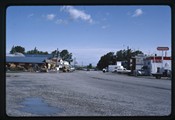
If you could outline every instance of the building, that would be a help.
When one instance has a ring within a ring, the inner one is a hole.
[[[163,68],[165,70],[171,70],[171,57],[167,57],[155,56],[149,56],[151,57],[147,57],[144,61],[144,66],[146,66],[147,71],[150,76],[152,74],[150,73],[154,73],[158,72],[159,69]],[[163,57],[163,62],[162,60]]]
[[[56,71],[55,70],[59,71],[60,69],[68,72],[70,67],[69,62],[62,60],[62,58],[58,57],[54,57],[54,55],[50,54],[45,55],[37,54],[26,54],[16,53],[14,54],[8,54],[6,57],[6,66],[7,70],[14,70],[31,71],[39,71],[48,72],[50,70]]]
[[[20,70],[18,69],[23,70],[28,70],[32,68],[37,67],[35,68],[41,67],[45,65],[46,65],[46,60],[51,58],[53,56],[50,54],[46,55],[30,54],[14,53],[16,54],[7,54],[6,57],[6,65],[7,69]]]
[[[165,70],[171,70],[171,57],[169,57],[155,56],[157,55],[153,56],[138,55],[134,57],[130,60],[130,63],[131,71],[134,75],[136,71],[140,70],[144,71],[144,74],[147,75],[151,75],[153,73],[159,72],[160,69]],[[163,57],[163,62],[162,60]]]
[[[6,56],[6,63],[13,63],[17,64],[21,63],[32,64],[41,64],[45,63],[45,60],[50,58],[53,56],[49,54],[50,55],[40,55],[34,54],[28,55],[30,54],[25,54],[25,55],[21,53],[16,53],[14,54],[10,54]]]

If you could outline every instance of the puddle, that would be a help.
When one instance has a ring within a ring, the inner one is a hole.
[[[24,106],[25,107],[18,109],[21,111],[33,114],[40,115],[44,115],[42,116],[47,115],[53,115],[57,113],[59,113],[63,111],[63,109],[60,109],[56,107],[52,107],[48,105],[48,104],[44,102],[42,98],[36,97],[32,97],[34,98],[28,98],[24,99],[24,101],[20,104]]]

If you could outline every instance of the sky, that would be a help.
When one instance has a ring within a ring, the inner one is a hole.
[[[79,65],[87,65],[91,63],[92,65],[96,66],[101,57],[109,52],[113,52],[115,53],[119,50],[127,49],[127,46],[133,50],[140,50],[149,55],[157,53],[155,54],[161,55],[161,51],[157,51],[157,46],[169,47],[168,55],[171,56],[171,7],[163,5],[161,6],[155,6],[153,5],[149,6],[143,5],[145,6],[106,6],[101,6],[95,5],[97,6],[11,6],[7,8],[6,15],[6,53],[9,53],[13,45],[16,46],[21,46],[25,48],[25,51],[33,50],[36,47],[40,51],[47,51],[50,53],[58,48],[59,51],[66,49],[73,54],[73,58],[75,58]]]

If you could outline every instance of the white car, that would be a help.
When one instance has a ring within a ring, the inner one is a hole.
[[[114,72],[121,73],[130,73],[131,71],[132,70],[128,70],[125,68],[121,69],[118,69]]]

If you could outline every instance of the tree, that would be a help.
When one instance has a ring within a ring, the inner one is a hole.
[[[48,54],[47,50],[46,52],[40,51],[35,47],[34,49],[26,52],[28,54]]]
[[[130,67],[130,60],[133,56],[134,57],[139,54],[143,54],[143,52],[138,50],[136,51],[134,51],[130,49],[129,48],[128,46],[127,50],[123,49],[125,50],[120,50],[116,52],[116,54],[113,53],[115,52],[110,52],[100,58],[99,62],[97,63],[97,67],[98,69],[102,69],[108,67],[108,65],[115,65],[116,63],[116,61],[123,61],[124,65],[123,63],[124,67],[126,67],[128,70]]]
[[[14,54],[16,51],[14,45],[11,49],[10,54]]]
[[[72,53],[69,53],[67,49],[66,51],[65,49],[60,52],[60,57],[64,60],[68,61],[69,63],[73,61],[72,57]]]
[[[115,57],[114,52],[110,52],[100,58],[99,62],[97,64],[97,68],[100,69],[106,68],[108,65],[112,65],[116,64],[116,55]]]
[[[33,54],[38,54],[39,52],[36,47],[35,47],[33,51],[35,53]]]
[[[143,52],[139,50],[135,50],[137,51],[132,52],[132,56],[135,56],[139,54],[143,54]]]
[[[67,59],[69,54],[68,50],[62,50],[60,53],[60,58],[61,56],[63,60]]]
[[[92,64],[90,63],[87,67],[88,69],[92,69]]]
[[[128,69],[130,69],[130,60],[133,56],[134,57],[139,54],[143,54],[143,52],[138,50],[136,51],[132,51],[134,50],[129,49],[129,46],[127,50],[123,49],[125,50],[121,50],[116,52],[117,60],[118,61],[123,61],[125,64],[122,65]]]
[[[52,55],[57,57],[59,52],[60,51],[55,50],[51,52]]]
[[[20,46],[13,46],[10,52],[10,54],[14,54],[16,52],[23,53],[24,55],[25,51],[25,48]]]

